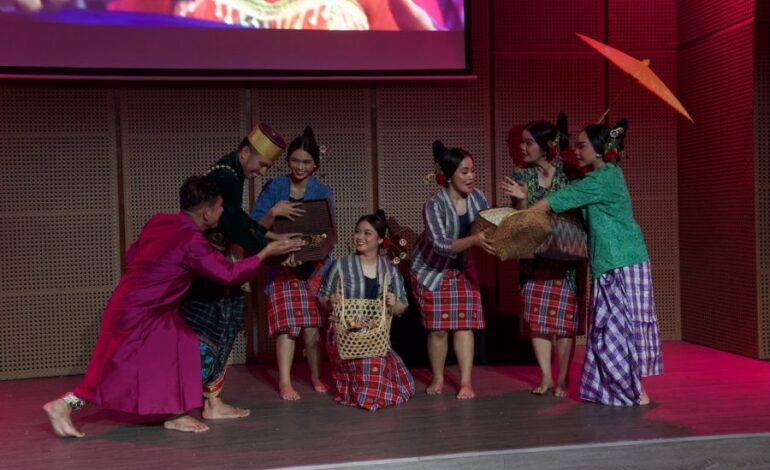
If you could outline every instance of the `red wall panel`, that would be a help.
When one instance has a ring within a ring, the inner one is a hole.
[[[528,2],[507,0],[493,0],[491,13],[494,36],[494,50],[499,52],[522,51],[583,51],[585,45],[573,34],[577,32],[601,39],[604,34],[604,0],[545,0]]]
[[[643,2],[636,0],[608,0],[608,43],[614,47],[629,51],[640,50],[674,50],[676,46],[676,0],[647,0]]]
[[[728,28],[733,25],[752,18],[754,14],[755,0],[678,0],[677,7],[679,13],[677,19],[678,43],[683,44],[693,40]],[[767,0],[756,0],[760,2]]]
[[[758,351],[757,336],[757,281],[755,245],[753,82],[753,29],[750,23],[741,27],[705,37],[680,49],[678,73],[680,96],[695,120],[695,126],[680,122],[678,151],[679,173],[680,241],[682,288],[682,319],[683,339],[738,353],[756,357]],[[706,13],[698,9],[684,13],[680,3],[680,25]]]

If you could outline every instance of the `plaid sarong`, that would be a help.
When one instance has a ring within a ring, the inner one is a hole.
[[[577,299],[575,274],[570,263],[537,259],[530,261],[522,261],[522,284],[523,312],[533,334],[548,335],[553,334],[567,336],[574,336],[580,329],[580,318]]]
[[[356,406],[371,411],[375,411],[380,408],[406,403],[415,394],[415,387],[412,375],[401,359],[392,348],[385,356],[369,358],[348,360],[340,358],[337,349],[335,339],[334,329],[332,325],[327,333],[327,348],[332,366],[332,374],[335,384],[334,401],[347,406]]]
[[[298,337],[303,328],[312,327],[319,328],[323,326],[323,318],[318,307],[316,295],[320,284],[320,275],[310,279],[303,279],[292,270],[284,268],[276,276],[274,280],[269,283],[266,291],[268,299],[267,304],[268,326],[269,334],[287,333],[292,337]]]
[[[239,295],[231,297],[221,296],[224,291],[222,287],[197,278],[193,286],[185,297],[180,307],[180,311],[183,317],[199,337],[202,344],[201,351],[201,364],[205,366],[202,374],[203,384],[207,396],[217,396],[221,390],[228,359],[237,335],[243,328],[245,313],[245,299],[243,295]]]
[[[412,273],[412,289],[421,311],[424,327],[429,330],[470,330],[483,329],[485,324],[480,293],[467,276],[465,272],[454,269],[447,269],[442,278],[438,290],[432,291],[422,286],[416,276]]]
[[[589,333],[585,360],[581,379],[580,394],[582,399],[609,405],[638,405],[642,391],[641,377],[663,374],[663,367],[658,324],[655,312],[651,275],[649,261],[609,271],[594,282],[594,318]]]

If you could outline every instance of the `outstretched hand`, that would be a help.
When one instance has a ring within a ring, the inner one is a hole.
[[[521,200],[527,198],[528,193],[527,188],[525,183],[521,182],[515,182],[512,178],[505,176],[501,182],[501,187],[504,194],[510,197]]]
[[[283,200],[276,203],[270,210],[272,217],[284,217],[292,221],[304,215],[306,211],[300,208],[301,202],[292,202],[287,200]]]
[[[266,257],[286,254],[297,251],[303,246],[305,245],[305,241],[301,239],[285,239],[271,242],[260,252]]]

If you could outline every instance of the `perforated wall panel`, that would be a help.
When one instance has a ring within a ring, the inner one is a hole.
[[[187,176],[205,173],[216,160],[235,149],[249,128],[245,90],[234,87],[160,86],[132,85],[122,88],[120,98],[120,115],[123,157],[123,185],[125,197],[125,225],[127,245],[135,239],[144,224],[155,213],[174,213],[179,211],[179,188]],[[234,362],[243,362],[245,358],[245,340],[241,334],[231,354]],[[244,208],[248,208],[248,190],[244,190]]]
[[[575,0],[571,1],[553,0],[545,0],[534,2],[503,0],[493,0],[491,14],[494,31],[494,51],[499,52],[528,51],[533,52],[554,51],[558,52],[571,51],[583,51],[585,46],[573,33],[578,32],[601,40],[604,34],[604,10],[605,0]]]
[[[731,26],[750,19],[754,16],[754,8],[755,2],[760,3],[767,0],[677,0],[677,21],[678,43],[683,44],[716,32],[725,30]]]
[[[643,2],[632,0],[608,0],[608,43],[614,47],[628,52],[638,50],[663,51],[674,51],[676,47],[677,36],[676,25],[677,18],[676,13],[677,0],[650,0]]]
[[[683,339],[742,354],[757,357],[757,289],[754,174],[755,168],[754,141],[752,24],[747,24],[742,27],[707,37],[681,48],[678,53],[678,81],[687,85],[679,88],[679,95],[696,121],[696,126],[679,124],[678,161],[680,232],[682,323]],[[698,11],[687,12],[680,3],[679,13],[682,21],[691,21],[690,14],[699,15]],[[718,195],[713,191],[716,183],[720,189]],[[733,14],[727,8],[723,8],[725,15]]]
[[[423,231],[422,204],[439,189],[437,184],[424,181],[425,176],[433,172],[434,165],[432,157],[431,144],[436,139],[442,140],[448,147],[461,147],[472,154],[477,171],[477,186],[491,202],[490,133],[490,123],[488,89],[489,79],[488,64],[479,57],[473,66],[480,79],[473,81],[384,85],[377,88],[376,96],[377,116],[377,141],[379,196],[380,206],[400,225],[412,229],[407,235],[410,246],[414,246],[414,239]]]
[[[677,190],[677,121],[681,119],[676,112],[647,90],[613,66],[610,70],[609,96],[613,98],[609,122],[613,124],[621,117],[629,119],[629,129],[626,141],[627,158],[621,164],[632,198],[635,216],[642,229],[651,259],[655,300],[661,335],[665,339],[681,339],[679,290],[679,257],[678,246],[679,232]],[[673,50],[669,52],[628,51],[640,59],[650,59],[650,66],[675,94],[677,89],[676,72],[676,54]]]
[[[4,339],[0,343],[0,379],[81,372],[94,344],[99,319],[108,296],[120,274],[116,149],[113,90],[105,85],[85,86],[19,84],[0,87],[0,183],[2,194],[0,201],[0,327]]]
[[[770,359],[770,2],[758,2],[756,9],[756,15],[754,35],[755,99],[754,122],[755,170],[756,198],[757,254],[759,279],[758,286],[758,302],[760,357],[764,359]]]

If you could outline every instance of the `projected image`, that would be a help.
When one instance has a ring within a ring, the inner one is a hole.
[[[280,30],[389,31],[459,31],[464,29],[464,0],[459,0],[0,0],[0,13],[15,14],[32,14],[48,21],[97,24],[215,26]]]

